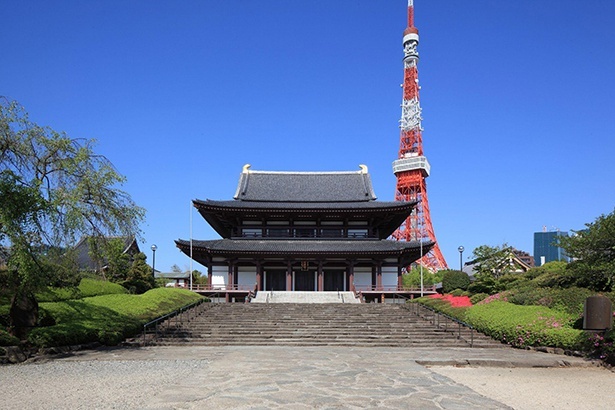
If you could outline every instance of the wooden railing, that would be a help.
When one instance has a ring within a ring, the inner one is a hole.
[[[403,306],[416,315],[419,316],[435,325],[437,328],[442,329],[446,332],[451,332],[457,335],[457,338],[466,341],[472,348],[473,346],[475,329],[469,324],[458,319],[438,311],[431,307],[418,303],[408,303]],[[469,339],[467,336],[466,332],[462,332],[462,329],[469,331]]]
[[[232,291],[244,291],[248,292],[253,291],[253,286],[249,285],[226,285],[222,284],[220,285],[198,284],[194,284],[191,286],[188,284],[185,285],[181,284],[176,284],[174,287],[186,289],[191,290],[196,292],[203,291],[213,291],[217,292]]]
[[[387,286],[365,285],[354,285],[355,292],[375,291],[394,292],[421,292],[421,287],[406,287],[394,285],[392,286]],[[429,286],[423,286],[423,292],[436,292],[436,288],[434,284]]]

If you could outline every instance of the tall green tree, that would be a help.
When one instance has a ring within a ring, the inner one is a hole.
[[[144,210],[136,205],[128,194],[120,189],[125,180],[105,157],[94,153],[94,140],[73,139],[48,127],[40,126],[30,120],[27,113],[18,103],[0,99],[0,245],[4,250],[7,267],[4,280],[13,295],[11,305],[11,320],[14,333],[23,336],[23,330],[36,324],[37,303],[33,295],[37,290],[57,279],[53,265],[46,256],[48,249],[69,249],[80,236],[97,237],[140,234],[139,225],[144,217]]]
[[[477,278],[484,277],[489,277],[495,279],[515,271],[515,267],[512,262],[514,256],[512,247],[505,243],[504,244],[492,247],[493,246],[484,245],[477,247],[473,252],[476,273]]]
[[[615,210],[609,214],[599,216],[594,222],[586,224],[586,229],[575,232],[575,236],[559,236],[559,244],[573,260],[567,268],[576,275],[578,285],[598,291],[611,291],[615,286]]]
[[[122,285],[134,293],[143,293],[155,286],[155,281],[152,273],[152,269],[146,262],[146,255],[140,251],[139,253],[135,254],[133,262],[127,273],[126,281]]]

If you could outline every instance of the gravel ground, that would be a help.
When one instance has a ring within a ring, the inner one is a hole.
[[[179,380],[187,378],[196,370],[204,365],[204,361],[175,361],[169,360],[159,361],[153,360],[141,361],[65,361],[58,360],[45,363],[24,364],[0,367],[0,384],[3,393],[0,408],[8,409],[115,409],[140,408],[153,396]]]
[[[366,409],[371,408],[448,409],[611,409],[615,400],[615,373],[575,358],[563,358],[556,355],[509,349],[432,349],[309,347],[157,347],[138,349],[104,349],[76,352],[63,358],[43,358],[17,365],[0,366],[1,409],[191,409],[214,408],[254,409]],[[450,363],[460,363],[465,367],[452,367]]]
[[[601,368],[458,368],[450,367],[433,367],[431,370],[464,385],[481,394],[520,410],[551,409],[615,409],[615,373]]]

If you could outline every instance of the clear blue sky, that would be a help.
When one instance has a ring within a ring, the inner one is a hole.
[[[157,244],[156,268],[167,271],[174,264],[188,268],[189,260],[175,248],[174,239],[188,239],[191,199],[232,199],[243,164],[250,163],[253,169],[312,171],[358,170],[359,163],[368,165],[379,200],[394,200],[395,179],[390,166],[398,151],[402,72],[402,33],[406,25],[406,0],[319,0],[55,1],[5,0],[0,5],[0,51],[0,93],[23,104],[34,121],[77,137],[98,139],[98,151],[108,157],[129,181],[124,187],[147,212],[142,246],[151,261],[150,244]],[[416,24],[420,31],[419,62],[425,153],[433,167],[427,191],[436,235],[450,267],[459,267],[458,245],[466,246],[465,260],[476,246],[506,243],[533,253],[533,233],[545,226],[562,230],[580,229],[601,214],[613,212],[615,201],[615,0],[466,0],[415,0]],[[213,240],[218,235],[194,212],[193,237]]]

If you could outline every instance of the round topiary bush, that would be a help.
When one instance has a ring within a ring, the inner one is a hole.
[[[444,293],[448,293],[456,289],[466,290],[471,282],[468,275],[464,272],[455,270],[449,270],[444,273],[442,281],[442,285]]]

